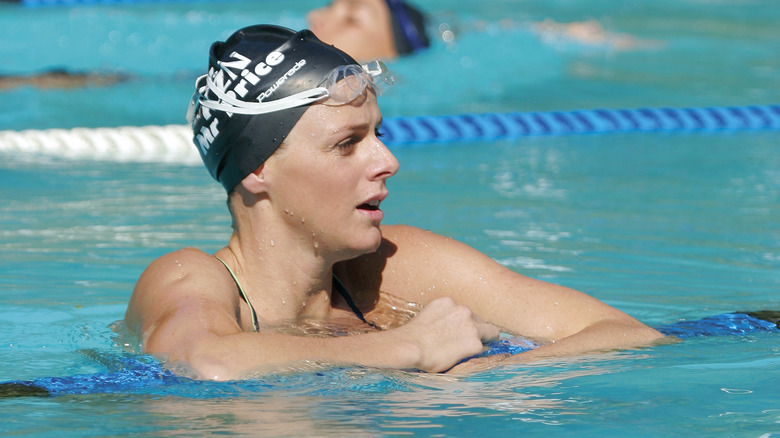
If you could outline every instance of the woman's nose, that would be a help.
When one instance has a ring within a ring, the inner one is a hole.
[[[375,140],[374,149],[373,153],[378,164],[378,166],[375,174],[375,178],[380,179],[386,179],[396,174],[400,166],[398,161],[394,155],[384,143],[377,137]]]

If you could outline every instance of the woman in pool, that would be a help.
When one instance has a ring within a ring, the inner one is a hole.
[[[192,124],[195,143],[210,174],[226,188],[234,232],[226,246],[212,255],[190,247],[157,258],[141,275],[124,316],[128,327],[139,335],[144,351],[190,367],[198,378],[231,379],[307,361],[438,372],[467,369],[474,361],[460,362],[482,351],[483,344],[498,338],[500,330],[536,340],[544,346],[520,356],[525,359],[648,345],[662,335],[623,313],[578,291],[521,276],[468,246],[424,230],[406,226],[379,226],[384,214],[379,206],[388,194],[386,181],[398,171],[398,162],[377,136],[382,119],[376,100],[382,85],[389,82],[381,62],[360,66],[348,55],[320,41],[309,31],[294,32],[281,27],[260,25],[239,30],[226,41],[211,46],[208,73],[199,79],[188,116]]]

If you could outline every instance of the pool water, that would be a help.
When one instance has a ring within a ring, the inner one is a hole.
[[[246,436],[473,436],[557,435],[610,436],[780,436],[780,336],[770,333],[694,338],[678,344],[520,365],[505,365],[464,377],[337,367],[291,371],[242,382],[218,383],[133,377],[155,365],[146,357],[127,353],[109,326],[122,317],[137,276],[154,257],[190,244],[211,252],[223,246],[230,232],[223,191],[200,166],[163,163],[99,162],[20,154],[2,156],[0,176],[0,381],[58,378],[73,385],[86,380],[96,389],[48,398],[1,398],[0,435],[71,436],[202,436],[218,434]],[[764,131],[696,134],[640,133],[527,137],[521,139],[393,146],[402,169],[390,182],[390,196],[383,204],[387,223],[408,223],[462,240],[521,273],[582,290],[654,326],[741,310],[780,309],[780,132]],[[605,108],[771,104],[780,102],[780,32],[775,28],[780,12],[773,1],[718,2],[683,1],[631,2],[506,1],[454,5],[442,0],[425,3],[436,17],[459,29],[455,46],[439,43],[426,55],[392,62],[399,84],[381,103],[385,116]],[[7,109],[0,111],[0,129],[179,124],[208,44],[253,21],[272,21],[300,28],[307,8],[320,2],[220,2],[31,7],[0,3],[0,31],[3,35],[4,73],[27,73],[53,67],[126,72],[133,80],[115,86],[53,91],[27,88],[0,91]],[[528,25],[548,17],[568,21],[595,18],[610,30],[661,43],[626,52],[537,36]]]

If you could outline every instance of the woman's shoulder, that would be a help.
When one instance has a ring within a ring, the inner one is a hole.
[[[163,255],[153,261],[142,273],[133,292],[133,299],[145,300],[175,299],[176,294],[183,294],[192,297],[202,294],[213,295],[213,290],[220,290],[231,286],[232,280],[229,273],[222,263],[213,256],[201,250],[194,248],[184,248]]]
[[[154,260],[145,270],[142,276],[155,276],[168,277],[174,274],[177,279],[180,274],[196,275],[219,267],[219,262],[211,255],[199,249],[191,247],[187,247],[163,255]]]
[[[418,245],[423,245],[429,242],[438,241],[446,238],[429,230],[409,225],[386,225],[381,227],[383,239],[383,244],[393,243],[397,245],[406,245],[413,244]]]
[[[477,255],[475,250],[453,238],[436,233],[429,230],[407,225],[391,225],[382,227],[383,242],[378,252],[391,253],[397,253],[405,257],[428,257],[434,254],[441,254],[460,255],[465,257]]]
[[[473,269],[495,264],[491,259],[474,249],[454,239],[421,228],[410,226],[391,225],[382,227],[383,240],[377,251],[346,262],[344,272],[349,272],[359,287],[381,290],[400,296],[407,297],[409,291],[425,290],[448,278],[455,285],[455,279]]]

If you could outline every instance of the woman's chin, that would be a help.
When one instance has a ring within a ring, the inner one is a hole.
[[[354,247],[357,255],[362,255],[372,253],[376,251],[381,244],[382,240],[381,228],[377,227],[365,234],[365,238],[359,242],[358,241]]]

